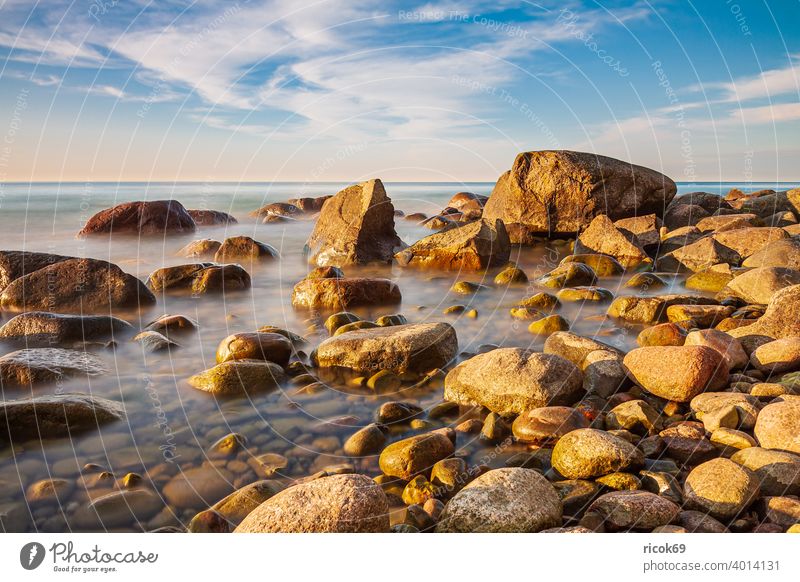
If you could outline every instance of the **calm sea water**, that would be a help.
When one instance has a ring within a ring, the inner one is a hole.
[[[54,184],[0,184],[0,248],[51,252],[110,260],[143,279],[156,268],[188,262],[175,253],[191,240],[244,234],[277,247],[282,259],[252,266],[253,289],[223,296],[171,297],[140,313],[133,325],[143,326],[163,313],[184,314],[199,321],[199,333],[180,339],[181,347],[169,353],[144,353],[138,344],[123,341],[113,350],[88,347],[105,361],[111,373],[35,387],[35,394],[78,391],[89,392],[125,403],[127,421],[108,425],[99,432],[43,443],[34,442],[0,451],[0,514],[10,512],[30,530],[65,531],[80,529],[71,519],[78,508],[111,489],[110,484],[94,485],[79,479],[81,468],[88,463],[100,464],[119,478],[132,471],[144,477],[144,485],[160,493],[167,482],[182,471],[210,464],[205,452],[218,438],[235,431],[248,437],[248,449],[228,464],[214,464],[236,488],[259,478],[246,463],[251,456],[274,452],[286,456],[289,464],[274,477],[287,482],[344,462],[369,475],[379,475],[376,459],[353,460],[343,456],[340,446],[356,427],[320,427],[320,422],[346,416],[359,427],[371,422],[382,401],[411,399],[426,408],[442,400],[442,387],[404,388],[397,394],[377,394],[348,386],[332,377],[326,390],[306,394],[294,385],[257,397],[220,401],[187,385],[187,377],[214,365],[215,348],[226,335],[270,324],[287,328],[308,338],[310,348],[326,338],[323,314],[294,311],[290,299],[292,287],[309,269],[302,255],[303,244],[313,228],[313,221],[260,224],[246,214],[269,202],[334,193],[347,184],[320,183],[174,184]],[[542,341],[528,334],[525,323],[512,320],[507,311],[521,298],[539,291],[535,284],[519,288],[497,289],[468,298],[448,291],[456,279],[491,282],[494,272],[473,274],[432,274],[390,266],[346,269],[348,275],[381,275],[397,280],[403,295],[403,305],[390,309],[358,309],[359,316],[372,319],[387,313],[402,312],[410,322],[447,321],[456,326],[462,351],[476,351],[481,344],[541,347]],[[82,240],[74,237],[89,215],[125,200],[177,198],[187,207],[229,211],[241,221],[237,225],[201,229],[193,235],[158,239]],[[493,184],[386,183],[387,192],[399,210],[435,214],[455,192],[466,190],[488,195]],[[575,333],[597,336],[626,350],[633,345],[638,330],[621,329],[603,317],[605,305],[565,306],[561,313],[571,321]],[[28,506],[24,490],[44,478],[64,478],[76,483],[74,491],[56,507]],[[544,245],[515,251],[513,257],[532,279],[554,267],[566,252],[563,246]],[[119,525],[120,530],[139,531],[172,524],[185,524],[204,504],[175,507],[165,502],[165,509],[155,517]],[[466,458],[496,467],[526,447],[509,447],[500,452],[477,439],[459,437],[458,449]],[[714,184],[680,184],[679,193],[700,190],[725,194],[733,186],[748,191],[766,188],[787,189],[797,184]],[[397,218],[397,232],[408,244],[431,233],[426,229]],[[443,315],[444,307],[464,303],[479,310],[477,319]],[[599,284],[616,292],[625,279],[603,279]],[[3,390],[6,399],[30,396],[30,391]],[[414,432],[407,426],[395,429],[393,437],[401,438]]]

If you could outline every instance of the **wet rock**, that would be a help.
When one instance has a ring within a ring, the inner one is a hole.
[[[544,292],[540,292],[532,296],[524,298],[518,302],[518,306],[523,307],[527,307],[536,309],[540,309],[544,311],[550,311],[560,306],[557,296]]]
[[[167,482],[163,489],[164,498],[173,506],[182,509],[194,509],[212,506],[234,491],[233,480],[233,475],[224,469],[209,465],[192,468],[180,472]]]
[[[642,347],[661,346],[681,346],[685,344],[687,335],[687,331],[685,326],[670,322],[656,325],[646,328],[639,333],[637,337],[637,344]]]
[[[99,212],[92,216],[78,234],[79,237],[104,234],[121,234],[160,235],[190,233],[195,231],[196,226],[195,222],[181,203],[175,200],[162,200],[158,201],[142,201],[126,202]]]
[[[380,454],[379,463],[382,472],[387,475],[408,480],[419,474],[429,473],[435,463],[452,455],[455,449],[452,441],[445,435],[440,432],[430,432],[398,441],[387,446]]]
[[[731,460],[754,472],[759,482],[761,493],[769,496],[792,495],[800,495],[800,456],[792,453],[767,449],[758,447],[751,447],[740,450],[731,456]]]
[[[375,179],[347,187],[325,202],[322,208],[314,230],[307,242],[311,262],[319,266],[332,265],[340,267],[349,264],[364,264],[374,262],[389,263],[402,242],[394,230],[394,208],[380,180]]]
[[[573,262],[562,264],[539,278],[537,282],[543,286],[553,288],[559,288],[579,286],[590,286],[594,284],[596,280],[595,272],[586,264]]]
[[[692,321],[696,327],[707,328],[712,327],[729,316],[735,311],[735,307],[719,305],[672,305],[667,308],[666,315],[670,322],[679,322]]]
[[[37,270],[14,280],[0,293],[0,307],[7,311],[45,311],[88,314],[107,312],[111,309],[134,309],[155,304],[156,299],[139,279],[124,272],[114,264],[95,259],[68,259]]]
[[[684,497],[687,508],[707,513],[719,520],[728,521],[741,514],[758,497],[759,487],[757,477],[749,470],[728,459],[717,458],[706,462],[694,468],[687,477],[684,487]]]
[[[402,373],[408,371],[425,372],[432,369],[446,366],[457,354],[457,340],[454,328],[446,323],[426,323],[392,326],[358,330],[338,335],[323,342],[317,348],[316,359],[320,367],[343,367],[359,371],[390,370],[396,373]]]
[[[447,229],[423,239],[395,255],[395,259],[403,266],[457,270],[480,270],[504,264],[508,261],[510,250],[508,236],[501,221],[492,222],[481,220]]]
[[[249,213],[251,217],[263,219],[267,219],[271,217],[294,217],[304,212],[303,210],[295,204],[288,202],[275,202],[266,205],[256,210]]]
[[[372,423],[359,430],[347,439],[344,444],[344,453],[349,456],[358,457],[369,456],[378,454],[382,449],[386,441],[386,436],[376,423]]]
[[[578,236],[575,245],[575,254],[588,254],[592,253],[606,255],[613,257],[625,268],[633,268],[645,262],[649,262],[648,256],[635,236],[621,230],[605,215],[599,215],[592,220],[587,229]]]
[[[556,444],[553,450],[552,461],[553,468],[568,479],[582,479],[598,477],[614,472],[637,468],[643,465],[644,459],[643,453],[630,443],[605,431],[587,428],[572,431],[563,436]]]
[[[241,332],[233,334],[222,340],[216,352],[216,362],[220,363],[232,360],[263,360],[276,363],[282,367],[287,365],[292,352],[292,343],[284,336],[276,333],[258,332]]]
[[[308,279],[301,281],[295,285],[292,295],[292,305],[297,308],[341,310],[359,306],[388,305],[400,303],[402,298],[399,287],[392,280],[376,278],[340,278],[338,279]]]
[[[588,511],[601,515],[607,528],[613,531],[628,530],[650,531],[655,528],[672,523],[676,520],[681,510],[679,506],[670,500],[647,491],[616,491],[601,496],[590,505]]]
[[[251,283],[250,275],[240,265],[215,265],[208,263],[196,263],[162,268],[151,273],[147,281],[147,287],[154,292],[183,291],[199,294],[203,293],[235,291],[249,288]]]
[[[378,421],[384,424],[389,425],[396,423],[403,423],[419,417],[423,415],[424,410],[416,404],[409,402],[403,402],[391,401],[382,404],[377,413]]]
[[[239,433],[229,433],[229,434],[217,440],[209,449],[208,454],[209,458],[232,458],[245,449],[247,442],[247,438],[243,435]]]
[[[231,523],[221,514],[213,509],[209,509],[200,512],[192,518],[187,527],[187,533],[230,533],[231,529]]]
[[[124,411],[120,404],[103,398],[95,397],[85,394],[74,393],[43,396],[27,399],[0,401],[0,439],[24,440],[31,438],[60,438],[81,432],[95,429],[105,424],[124,418]]]
[[[5,342],[16,344],[23,344],[27,347],[42,347],[65,346],[87,342],[105,340],[117,333],[122,334],[133,331],[133,327],[125,321],[115,317],[59,314],[39,311],[32,311],[15,316],[0,328],[0,338]]]
[[[188,383],[195,388],[219,396],[237,396],[260,393],[274,389],[286,380],[286,376],[280,366],[272,362],[251,360],[234,360],[224,362],[189,378]]]
[[[125,490],[112,492],[97,498],[87,505],[80,508],[73,517],[73,522],[78,528],[97,529],[106,529],[127,526],[139,525],[156,515],[165,506],[162,498],[152,490],[140,488],[140,489]]]
[[[562,504],[553,486],[536,471],[520,468],[502,468],[486,472],[461,489],[445,507],[436,528],[436,532],[478,532],[482,533],[503,532],[514,533],[535,532],[561,525],[562,513]]]
[[[322,533],[327,532],[350,533],[366,532],[373,533],[388,532],[390,527],[387,498],[380,486],[364,475],[349,474],[327,476],[288,488],[267,500],[250,513],[235,529],[234,533],[278,532],[283,533]]]
[[[524,284],[528,282],[528,278],[524,271],[516,267],[510,266],[505,269],[496,275],[493,282],[497,285]]]
[[[553,314],[534,321],[528,326],[528,331],[534,335],[543,336],[547,336],[553,333],[563,331],[568,331],[570,328],[570,324],[566,319],[559,315]]]
[[[234,224],[238,223],[237,219],[228,213],[220,211],[207,209],[188,209],[187,211],[194,221],[197,226],[218,226]]]
[[[251,260],[275,259],[279,256],[278,251],[273,247],[265,243],[260,242],[246,236],[236,236],[224,240],[214,256],[214,261],[218,263],[234,263],[238,261]]]
[[[155,331],[143,331],[135,336],[133,340],[141,345],[146,352],[157,352],[178,347],[180,345],[160,333]]]
[[[287,203],[295,206],[302,210],[305,213],[313,213],[320,212],[326,201],[332,197],[332,195],[324,195],[326,196],[314,197],[305,197],[293,199],[289,199]]]
[[[93,354],[83,351],[58,348],[33,348],[15,351],[0,357],[0,383],[4,389],[32,386],[39,384],[58,381],[65,378],[80,376],[91,376],[103,374],[108,371],[103,361]]]
[[[780,402],[774,402],[764,407],[758,415],[754,430],[755,437],[763,448],[780,450],[800,454],[800,400],[785,400]]]
[[[649,392],[663,398],[679,402],[687,402],[704,390],[712,391],[720,389],[726,385],[728,377],[728,370],[722,355],[714,349],[704,346],[659,346],[638,348],[629,352],[623,360],[623,364],[632,380]]]
[[[614,296],[612,292],[604,288],[592,286],[580,286],[561,289],[557,295],[558,299],[562,302],[602,302],[611,301]]]
[[[556,355],[535,353],[519,348],[502,348],[475,356],[460,364],[449,372],[445,379],[445,399],[465,405],[481,405],[502,415],[513,413],[518,414],[530,409],[551,405],[569,405],[575,402],[582,392],[582,374],[574,364]]]
[[[13,281],[25,275],[62,261],[74,259],[74,257],[65,256],[61,255],[28,251],[22,251],[6,250],[0,252],[0,291],[6,287]]]
[[[218,241],[210,239],[203,239],[194,241],[180,249],[176,254],[181,257],[190,258],[213,258],[216,253],[219,249],[222,243]]]
[[[244,519],[248,515],[260,505],[281,491],[282,487],[278,482],[271,480],[261,480],[247,485],[233,492],[212,506],[212,509],[222,516],[227,521],[235,526],[240,524]]]
[[[715,300],[703,297],[679,294],[670,294],[666,295],[646,296],[617,296],[607,310],[608,316],[622,319],[631,323],[638,323],[652,325],[666,320],[666,311],[669,306],[678,304],[691,305],[709,305],[718,304]]]
[[[540,445],[557,441],[564,435],[574,430],[590,427],[588,419],[576,409],[564,406],[547,406],[526,411],[520,414],[513,422],[512,429],[514,436],[518,441]]]
[[[36,482],[27,487],[25,497],[26,502],[32,506],[49,505],[57,505],[62,506],[66,504],[75,489],[75,483],[71,480],[56,478],[47,478]]]
[[[570,263],[583,263],[590,267],[598,277],[607,277],[621,274],[624,270],[623,266],[612,256],[600,254],[574,254],[566,256],[562,259],[561,264]]]
[[[742,368],[746,366],[748,362],[748,356],[737,339],[724,332],[713,329],[707,329],[690,332],[686,337],[685,345],[700,345],[709,347],[715,350],[721,354],[729,370],[734,370]]]
[[[735,275],[730,266],[726,263],[722,263],[696,272],[686,278],[685,285],[687,289],[710,292],[716,293],[723,290],[733,279]]]
[[[165,314],[147,325],[145,331],[155,331],[167,336],[172,335],[179,335],[196,330],[198,326],[196,322],[185,316],[181,315],[173,315]]]
[[[289,463],[288,459],[284,456],[278,453],[264,453],[248,458],[247,463],[259,477],[277,477],[281,476],[281,472],[286,469]]]
[[[587,226],[596,215],[608,213],[613,220],[640,214],[660,213],[677,192],[674,182],[658,172],[611,158],[588,153],[554,150],[521,153],[517,156],[512,169],[501,176],[484,208],[483,218],[501,219],[507,224],[517,224],[527,233],[572,234]]]

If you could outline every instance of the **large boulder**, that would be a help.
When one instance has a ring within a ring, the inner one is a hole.
[[[502,221],[479,220],[474,222],[449,228],[424,238],[396,254],[395,258],[403,266],[427,267],[451,270],[480,270],[505,264],[509,260],[510,248],[509,239]]]
[[[155,304],[156,298],[139,279],[122,271],[117,265],[97,259],[77,258],[58,262],[20,277],[7,286],[0,295],[0,308],[9,311],[46,311],[89,314],[107,312],[112,309],[134,309]]]
[[[635,236],[620,229],[605,215],[599,215],[593,219],[586,230],[579,235],[575,243],[575,254],[586,254],[593,253],[611,256],[619,262],[624,268],[633,268],[650,259]]]
[[[800,269],[800,239],[792,237],[772,242],[764,246],[759,250],[743,261],[742,265],[749,268],[766,267],[782,267],[794,269]]]
[[[95,429],[105,424],[124,418],[123,408],[119,403],[86,394],[75,393],[43,396],[28,399],[0,401],[0,440],[8,439],[15,440],[62,438],[81,432]]]
[[[608,432],[590,428],[584,428],[569,432],[559,439],[552,452],[552,466],[560,474],[569,479],[590,479],[616,472],[639,469],[644,463],[644,454],[629,442]]]
[[[115,335],[133,331],[133,327],[124,320],[109,316],[99,316],[60,314],[38,311],[33,311],[17,315],[0,327],[0,340],[18,345],[23,344],[27,347],[49,347],[56,346],[63,347],[86,342],[104,340]]]
[[[233,532],[238,533],[260,533],[264,532],[285,533],[376,533],[387,532],[390,526],[388,501],[381,487],[366,475],[346,474],[328,476],[290,487],[268,499],[249,514]]]
[[[502,348],[474,356],[452,369],[445,378],[444,399],[466,405],[481,405],[502,415],[517,414],[535,408],[557,405],[572,405],[582,394],[583,374],[573,363],[557,355],[538,353],[520,348]]]
[[[784,229],[776,227],[765,227],[761,228],[753,227],[747,227],[738,229],[721,231],[713,234],[712,238],[721,244],[735,251],[739,255],[744,258],[749,257],[771,243],[789,237]]]
[[[800,270],[778,267],[759,267],[745,272],[733,278],[722,291],[722,295],[732,295],[738,297],[751,304],[768,304],[775,293],[783,288],[800,284]]]
[[[136,201],[123,203],[101,211],[91,217],[77,236],[82,236],[117,233],[122,234],[155,235],[178,234],[195,232],[196,226],[195,222],[181,203],[175,200],[162,200],[158,201]]]
[[[73,259],[74,257],[65,256],[56,254],[27,251],[11,251],[0,251],[0,290],[4,289],[13,281],[27,274],[62,261]]]
[[[408,371],[423,372],[445,367],[458,354],[458,343],[455,330],[449,323],[433,323],[411,324],[354,330],[337,335],[322,342],[316,350],[316,362],[321,367],[342,367],[365,372],[383,370],[390,370],[400,373]]]
[[[502,219],[506,225],[518,225],[524,233],[573,234],[588,225],[595,216],[605,213],[613,220],[641,214],[655,213],[660,215],[675,195],[677,188],[671,179],[653,170],[611,158],[594,154],[559,150],[520,153],[516,158],[512,168],[499,178],[484,208],[483,217],[490,220]]]
[[[738,338],[744,343],[748,341],[764,341],[769,338],[776,339],[795,336],[800,336],[800,285],[793,285],[776,291],[770,300],[764,315],[752,324],[732,329],[727,333]]]
[[[364,264],[375,262],[389,263],[397,249],[402,243],[394,230],[394,208],[380,180],[374,179],[345,188],[324,203],[314,230],[307,242],[311,262],[321,266],[331,265]]]
[[[297,308],[339,310],[360,306],[388,305],[400,303],[402,298],[399,287],[391,280],[380,278],[313,278],[302,280],[295,285],[292,294],[292,305]]]
[[[514,533],[537,532],[562,525],[562,503],[554,487],[541,475],[534,470],[522,468],[501,468],[489,471],[475,479],[458,492],[446,505],[436,528],[439,533],[455,532],[462,533]]]

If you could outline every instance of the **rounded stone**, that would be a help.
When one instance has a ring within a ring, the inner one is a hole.
[[[754,472],[759,481],[762,494],[770,496],[791,495],[800,496],[800,456],[788,452],[776,451],[758,447],[751,447],[740,450],[731,456],[731,460]]]
[[[552,456],[552,465],[560,474],[569,479],[589,479],[621,471],[638,468],[644,464],[644,454],[630,443],[607,432],[595,429],[586,428],[572,431],[563,436],[555,445]]]
[[[728,521],[739,515],[756,499],[759,493],[758,477],[751,471],[728,459],[717,458],[698,465],[687,476],[684,486],[684,497],[687,508],[705,512],[722,521]]]
[[[537,444],[542,444],[555,441],[571,431],[589,427],[589,420],[576,409],[563,406],[551,406],[537,408],[524,412],[515,419],[512,426],[512,432],[518,441]]]
[[[271,361],[283,367],[287,365],[292,352],[292,343],[284,336],[276,333],[258,332],[247,332],[229,335],[219,344],[216,354],[217,363],[233,360],[245,360],[249,359]]]
[[[754,433],[761,447],[768,449],[776,449],[800,454],[800,400],[785,400],[770,404],[763,408],[758,415],[754,429]]]
[[[383,447],[386,441],[386,436],[376,423],[372,423],[359,430],[348,438],[344,444],[344,453],[349,456],[358,457],[374,455],[378,454]]]
[[[391,444],[382,451],[379,460],[379,465],[382,472],[387,475],[408,480],[421,473],[428,473],[435,463],[452,455],[455,449],[452,441],[444,434],[440,432],[432,432],[414,436]]]
[[[233,480],[233,475],[227,470],[211,466],[202,466],[186,470],[174,476],[163,488],[163,493],[168,502],[175,507],[183,509],[197,509],[211,506],[234,491]]]
[[[601,514],[605,527],[613,531],[627,530],[650,531],[657,527],[665,526],[674,522],[677,518],[681,510],[679,506],[668,499],[647,491],[615,491],[601,496],[589,506],[588,512]]]

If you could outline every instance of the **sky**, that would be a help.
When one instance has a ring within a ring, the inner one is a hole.
[[[566,148],[607,155],[660,170],[677,181],[770,182],[800,180],[800,0],[667,0],[635,2],[466,0],[419,2],[320,0],[146,1],[142,0],[0,1],[0,181],[357,181],[377,177],[389,181],[493,181],[511,166],[517,152]]]

